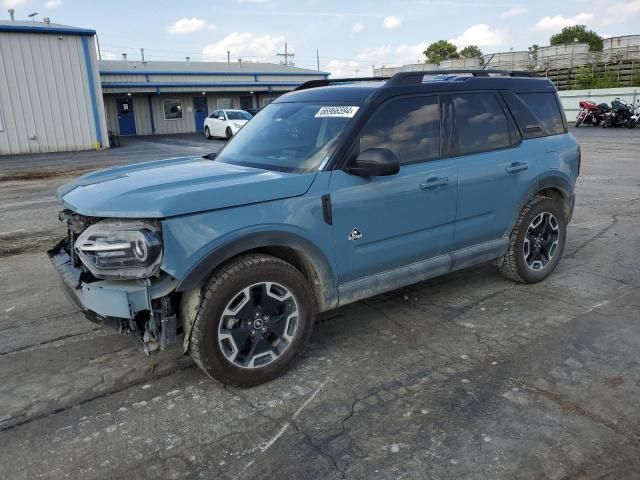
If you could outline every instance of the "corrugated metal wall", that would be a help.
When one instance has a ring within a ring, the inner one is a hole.
[[[78,35],[5,32],[0,32],[0,113],[4,121],[4,131],[0,131],[0,154],[36,153],[45,152],[83,150],[94,148],[98,135],[96,131],[89,85],[88,72],[83,49],[83,37]],[[89,37],[89,46],[100,127],[106,136],[106,127],[98,69],[93,38]]]

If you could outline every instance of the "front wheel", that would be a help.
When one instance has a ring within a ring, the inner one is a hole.
[[[233,136],[233,131],[232,133],[231,127],[227,127],[226,130],[226,138],[229,139]]]
[[[522,209],[509,238],[509,245],[507,251],[498,264],[501,273],[508,278],[519,283],[534,283],[546,279],[555,269],[560,259],[565,245],[567,222],[561,206],[556,200],[546,197],[537,196]]]
[[[285,372],[291,363],[302,350],[309,339],[312,331],[316,309],[314,297],[304,276],[290,264],[272,256],[261,254],[243,256],[229,262],[213,274],[203,291],[203,298],[194,322],[191,335],[190,352],[194,360],[205,373],[225,384],[244,387],[253,386],[272,380]]]
[[[211,139],[212,138],[209,127],[207,127],[209,126],[205,127],[205,136],[207,139]]]

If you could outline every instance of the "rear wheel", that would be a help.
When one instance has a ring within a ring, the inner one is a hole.
[[[285,372],[291,363],[302,350],[310,337],[316,310],[314,298],[303,275],[290,264],[269,255],[256,254],[237,258],[219,269],[210,279],[203,292],[203,298],[192,329],[190,352],[198,366],[208,375],[226,384],[247,387],[270,381]]]
[[[567,224],[562,208],[556,200],[546,197],[535,197],[522,210],[510,236],[508,250],[499,262],[499,268],[501,273],[508,278],[519,283],[534,283],[545,279],[552,273],[559,261],[565,245]]]

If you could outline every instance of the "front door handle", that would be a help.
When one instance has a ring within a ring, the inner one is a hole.
[[[420,184],[420,189],[431,189],[446,185],[450,182],[448,177],[430,177],[425,182]]]
[[[506,167],[506,172],[509,173],[515,173],[526,170],[528,169],[528,165],[527,163],[519,162],[515,162],[510,165],[510,166]]]

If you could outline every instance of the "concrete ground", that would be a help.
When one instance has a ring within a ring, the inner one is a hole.
[[[15,479],[54,478],[92,478],[493,479],[640,479],[640,154],[640,131],[584,128],[574,131],[583,148],[583,166],[577,189],[577,205],[563,259],[550,279],[535,285],[517,285],[502,278],[491,265],[480,266],[363,301],[323,316],[316,326],[311,345],[289,373],[274,382],[251,389],[226,388],[209,380],[177,349],[147,358],[135,350],[130,340],[87,322],[63,297],[43,251],[62,231],[56,220],[54,187],[67,177],[69,160],[62,172],[34,179],[8,175],[14,170],[0,160],[0,292],[0,477]],[[182,146],[163,139],[145,139],[113,152],[75,156],[82,169],[92,165],[91,155],[118,155],[130,147],[130,161],[207,150],[213,145],[197,139]]]

